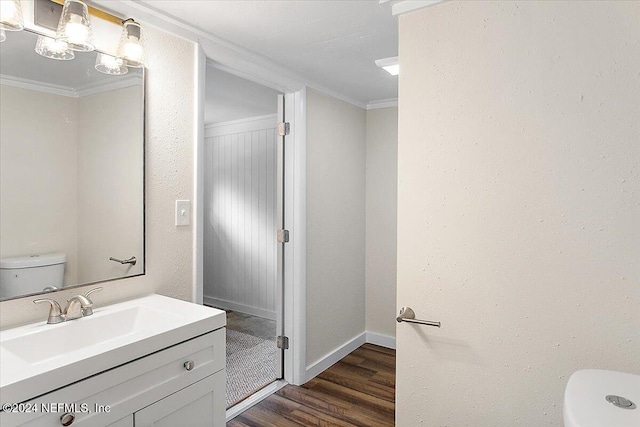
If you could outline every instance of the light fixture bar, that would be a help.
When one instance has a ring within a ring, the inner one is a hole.
[[[399,63],[397,55],[396,57],[392,57],[381,59],[375,61],[376,66],[382,68],[390,74],[396,77],[399,73]]]
[[[116,24],[122,27],[124,18],[117,17],[109,13],[91,6],[87,5],[89,14],[96,17]],[[62,5],[64,5],[64,0],[49,0],[55,3]]]

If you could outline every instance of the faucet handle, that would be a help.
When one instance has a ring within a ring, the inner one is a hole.
[[[48,324],[53,324],[60,323],[64,321],[62,314],[62,310],[58,302],[52,299],[46,298],[39,299],[33,300],[34,304],[45,303],[50,303],[50,309],[47,321]]]
[[[90,305],[87,306],[83,306],[82,311],[83,312],[83,316],[88,316],[93,314],[93,308],[92,310],[93,301],[88,297],[92,294],[103,290],[103,288],[102,287],[98,287],[88,291],[85,295],[85,297],[89,300],[90,304]]]

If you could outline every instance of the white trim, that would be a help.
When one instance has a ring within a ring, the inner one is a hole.
[[[366,333],[365,331],[326,355],[308,367],[306,371],[306,381],[309,381],[342,359],[362,345],[366,343]]]
[[[376,333],[367,331],[366,334],[366,342],[372,344],[391,349],[396,349],[396,338],[394,337]]]
[[[366,103],[358,101],[327,88],[327,87],[310,82],[306,85],[307,87],[320,92],[324,94],[345,102],[360,108],[366,109]]]
[[[267,129],[271,129],[277,127],[277,114],[271,114],[269,115],[259,116],[218,123],[209,124],[205,125],[205,138],[238,133],[243,132],[249,132]]]
[[[102,93],[139,85],[143,85],[141,76],[131,76],[127,78],[120,78],[116,80],[107,80],[93,83],[76,88],[65,86],[8,75],[0,75],[0,85],[3,85],[46,93],[73,98],[78,98]]]
[[[226,412],[226,422],[228,422],[239,415],[273,394],[288,384],[285,380],[278,380],[263,388],[246,399],[227,409]]]
[[[204,127],[204,121],[206,78],[206,57],[200,45],[194,44],[195,54],[194,79],[195,83],[194,92],[194,131],[193,154],[194,170],[193,217],[193,242],[192,301],[197,304],[203,304],[204,238],[204,139],[205,132]]]
[[[73,98],[77,98],[79,96],[73,88],[60,85],[56,85],[33,80],[26,79],[14,76],[4,75],[0,75],[0,85],[2,85],[35,91],[57,95]]]
[[[291,230],[291,240],[285,252],[285,333],[290,339],[290,349],[285,358],[285,379],[295,385],[303,385],[306,381],[306,226],[306,100],[306,87],[286,97],[286,117],[293,118],[291,122],[291,135],[289,140],[294,143],[288,145],[286,153],[288,162],[285,166],[288,176],[286,196],[288,203],[285,214],[286,225]]]
[[[214,298],[204,295],[203,300],[206,305],[227,310],[235,311],[271,320],[276,320],[276,312],[274,312],[246,305],[224,300]],[[275,339],[275,333],[274,336]]]
[[[398,107],[398,98],[392,98],[390,99],[384,99],[380,100],[372,101],[368,103],[366,109],[368,110],[381,109],[383,108]]]
[[[442,2],[446,0],[404,0],[399,2],[392,5],[392,15],[398,15],[410,12],[416,10],[434,5]]]
[[[97,82],[76,88],[75,89],[78,97],[83,97],[113,91],[135,86],[142,86],[143,84],[142,78],[140,75],[132,76],[122,78],[112,81],[110,80],[106,80],[102,82]]]

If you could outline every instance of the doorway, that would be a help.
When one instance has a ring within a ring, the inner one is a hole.
[[[277,347],[277,337],[283,329],[282,271],[283,259],[277,237],[277,231],[282,223],[283,186],[282,156],[278,132],[280,92],[244,79],[208,65],[206,75],[204,154],[204,199],[203,298],[205,304],[227,311],[227,408],[232,407],[266,386],[283,377],[283,350]]]

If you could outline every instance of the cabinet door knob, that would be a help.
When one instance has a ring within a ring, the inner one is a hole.
[[[187,371],[191,371],[194,367],[195,365],[193,361],[189,360],[189,361],[184,362],[183,366]]]
[[[75,414],[71,413],[65,413],[60,417],[60,421],[62,426],[70,426],[75,420]]]

